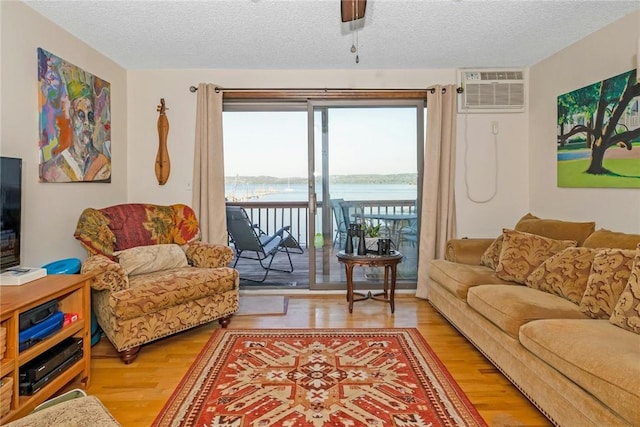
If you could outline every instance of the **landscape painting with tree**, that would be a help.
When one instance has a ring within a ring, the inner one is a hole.
[[[640,84],[636,78],[637,70],[633,70],[559,96],[557,100],[557,173],[558,187],[595,187],[640,188]]]

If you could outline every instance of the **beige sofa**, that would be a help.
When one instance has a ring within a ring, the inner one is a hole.
[[[429,302],[463,334],[526,396],[557,426],[640,426],[640,240],[640,236],[600,230],[594,232],[595,224],[545,220],[527,214],[515,227],[496,239],[459,239],[448,242],[446,260],[434,260],[429,264],[427,290]]]
[[[229,323],[232,315],[238,310],[239,292],[239,272],[228,266],[233,257],[233,251],[228,246],[208,244],[201,241],[198,222],[192,209],[185,205],[122,204],[101,209],[85,209],[80,216],[74,235],[88,251],[89,257],[82,263],[82,273],[95,275],[92,281],[92,308],[98,323],[119,354],[125,364],[131,363],[137,356],[142,345],[216,319],[224,329]]]

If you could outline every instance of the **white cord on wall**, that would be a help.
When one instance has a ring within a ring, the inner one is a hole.
[[[498,150],[497,137],[498,133],[497,129],[492,126],[494,152],[495,166],[494,187],[492,195],[488,198],[483,200],[475,199],[471,196],[470,191],[468,177],[468,153],[469,149],[468,136],[468,114],[466,112],[464,122],[464,141],[465,145],[464,156],[464,176],[466,195],[469,200],[475,203],[487,203],[494,199],[497,193],[498,187],[498,172],[499,168],[498,157]]]

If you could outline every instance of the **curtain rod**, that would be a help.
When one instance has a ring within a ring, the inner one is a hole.
[[[392,92],[396,92],[409,91],[414,92],[424,89],[351,89],[329,88],[226,88],[216,87],[214,92],[218,93],[221,91],[323,91],[327,92],[334,91],[354,91],[383,92],[387,91]],[[195,86],[190,86],[189,90],[193,93],[197,92],[198,88]],[[463,87],[456,87],[456,93],[463,93]],[[429,88],[423,90],[428,91],[432,94],[435,93],[435,88]],[[446,88],[442,88],[442,93],[446,93]]]

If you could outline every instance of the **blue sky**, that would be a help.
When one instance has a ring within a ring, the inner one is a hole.
[[[413,173],[417,172],[416,157],[416,123],[415,108],[334,108],[329,111],[329,145],[330,171],[331,175]],[[307,112],[224,112],[225,176],[244,176],[267,175],[281,177],[307,177]],[[320,144],[320,123],[315,122],[316,134],[316,145]],[[321,153],[318,145],[315,153]]]

